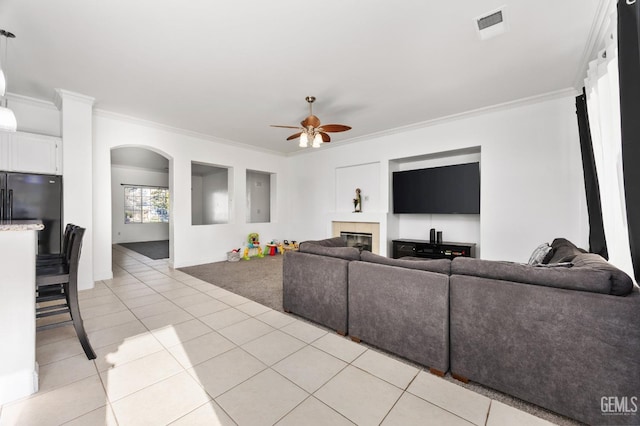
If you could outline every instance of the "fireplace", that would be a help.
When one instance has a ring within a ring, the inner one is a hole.
[[[372,233],[354,232],[350,232],[340,231],[340,236],[345,240],[347,247],[355,247],[362,251],[372,251]]]
[[[348,245],[358,247],[376,254],[380,254],[380,224],[377,222],[352,222],[332,221],[332,235],[335,237],[341,237],[346,239]]]

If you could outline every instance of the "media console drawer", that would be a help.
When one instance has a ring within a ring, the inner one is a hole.
[[[393,258],[400,258],[408,256],[420,257],[433,259],[446,258],[452,259],[459,256],[468,257],[475,257],[475,243],[444,242],[440,244],[434,243],[424,240],[392,240],[393,250]]]

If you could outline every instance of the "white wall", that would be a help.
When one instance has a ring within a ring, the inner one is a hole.
[[[389,172],[398,165],[394,160],[448,151],[481,147],[481,207],[480,242],[483,258],[519,261],[527,261],[534,248],[542,242],[563,236],[583,247],[588,245],[588,224],[573,93],[496,108],[434,123],[427,126],[372,138],[355,143],[335,144],[335,148],[315,150],[290,158],[291,174],[297,178],[288,181],[289,209],[299,213],[290,217],[289,239],[303,240],[330,237],[330,220],[335,215],[336,191],[336,170],[358,164],[380,163],[380,227],[389,226],[388,238],[397,237],[408,238],[423,235],[426,240],[433,222],[425,220],[399,226],[397,216],[389,213]],[[466,241],[474,239],[474,230],[459,230],[454,222],[446,232],[445,239]]]
[[[165,187],[169,187],[168,177],[168,173],[123,166],[111,165],[111,194],[112,200],[111,204],[112,210],[112,242],[115,243],[165,240],[169,239],[169,223],[132,223],[126,224],[124,214],[124,187],[122,183],[127,184]]]
[[[192,216],[192,225],[201,225],[203,222],[203,177],[201,176],[192,175],[191,192],[191,200],[192,206],[191,210]]]
[[[264,168],[286,177],[289,173],[287,169],[287,158],[279,155],[208,140],[160,126],[98,111],[93,118],[94,132],[94,185],[93,189],[95,236],[95,279],[105,279],[111,277],[111,202],[110,149],[121,146],[136,146],[152,149],[169,159],[169,184],[171,196],[170,205],[170,261],[176,267],[226,260],[226,251],[242,246],[250,232],[259,232],[262,240],[284,239],[285,218],[281,216],[272,217],[272,223],[246,224],[245,181],[246,169]],[[223,164],[233,169],[229,196],[231,206],[228,224],[193,226],[191,210],[191,161],[213,164]],[[286,205],[286,191],[281,190],[276,201],[278,205]],[[285,182],[291,180],[285,178],[277,182]],[[285,212],[284,208],[277,211]]]
[[[355,164],[351,166],[335,168],[335,180],[336,184],[335,189],[335,212],[354,212],[354,207],[353,199],[356,198],[356,189],[361,189],[361,212],[370,211],[377,212],[381,211],[380,182],[380,162],[365,164]]]
[[[202,186],[203,196],[203,223],[208,224],[225,224],[229,223],[230,211],[230,196],[229,175],[233,176],[233,171],[228,169],[222,169],[219,171],[203,176],[203,182]]]

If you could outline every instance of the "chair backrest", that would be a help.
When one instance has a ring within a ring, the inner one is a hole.
[[[70,253],[70,240],[72,231],[76,226],[75,224],[70,223],[66,225],[64,234],[63,239],[62,249],[62,253],[64,256],[65,260],[69,261]]]
[[[70,248],[69,252],[70,254],[68,262],[69,272],[69,280],[70,292],[77,292],[77,282],[79,262],[81,251],[83,237],[86,229],[76,225],[71,232],[70,239]]]

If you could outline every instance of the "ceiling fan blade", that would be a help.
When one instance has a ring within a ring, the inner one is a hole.
[[[347,131],[351,129],[351,127],[349,126],[338,124],[329,124],[321,126],[321,131],[328,132],[340,132]]]
[[[279,125],[270,125],[270,127],[285,128],[299,129],[301,127],[297,126],[293,126]]]
[[[328,143],[331,142],[331,138],[330,137],[327,133],[321,132],[320,133],[320,134],[324,143]]]
[[[298,138],[303,133],[301,132],[294,134],[288,137],[286,140],[292,140]]]
[[[309,126],[316,128],[320,126],[320,122],[319,118],[314,115],[310,115],[304,119],[301,123],[302,127],[306,128]]]

